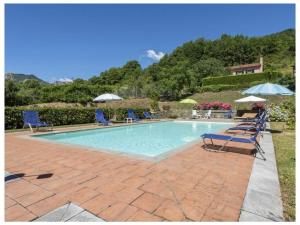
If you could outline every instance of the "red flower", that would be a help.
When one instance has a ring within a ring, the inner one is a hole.
[[[254,103],[252,106],[252,110],[264,110],[265,108],[264,104],[262,103]]]
[[[196,108],[200,110],[207,110],[211,109],[218,110],[229,110],[233,107],[228,103],[217,102],[214,102],[210,103],[203,103],[199,104]]]

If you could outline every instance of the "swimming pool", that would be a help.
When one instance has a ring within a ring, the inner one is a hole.
[[[101,151],[102,150],[128,154],[138,155],[151,158],[159,156],[180,148],[190,143],[200,139],[200,135],[204,133],[210,133],[219,132],[227,128],[232,127],[232,123],[201,122],[191,121],[170,121],[166,122],[161,122],[108,128],[104,129],[96,129],[70,132],[46,134],[42,135],[36,135],[33,137],[66,144],[86,147]]]

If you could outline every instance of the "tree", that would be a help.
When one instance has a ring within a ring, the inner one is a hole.
[[[37,80],[33,79],[27,79],[23,81],[23,87],[26,88],[34,88],[36,89],[41,87],[41,83]]]
[[[6,80],[5,83],[5,105],[10,106],[15,106],[19,104],[19,100],[17,96],[18,88],[14,81],[10,80]]]
[[[209,58],[207,59],[201,60],[197,63],[193,65],[190,71],[190,73],[192,73],[196,81],[198,86],[200,86],[202,83],[202,79],[208,76],[213,76],[224,75],[228,73],[222,62],[220,60],[213,58]]]

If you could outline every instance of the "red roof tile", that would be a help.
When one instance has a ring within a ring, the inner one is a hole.
[[[260,68],[261,66],[261,64],[259,63],[255,63],[253,64],[247,64],[235,66],[230,67],[228,68],[232,71],[237,71],[241,70],[250,69]]]

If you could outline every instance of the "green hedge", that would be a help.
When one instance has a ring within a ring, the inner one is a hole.
[[[96,108],[37,108],[13,107],[5,107],[5,129],[9,129],[22,128],[23,124],[22,111],[25,110],[33,110],[38,111],[39,115],[41,121],[45,121],[46,122],[51,123],[56,126],[65,125],[91,123],[95,122],[95,112]],[[106,108],[102,108],[106,118],[111,119],[115,114],[117,120],[124,120],[127,116],[127,108],[120,108],[116,109]],[[133,108],[139,117],[143,118],[143,111],[149,111],[149,108]]]
[[[202,86],[217,85],[246,85],[253,82],[262,82],[274,81],[283,76],[282,75],[282,74],[278,72],[274,72],[270,73],[259,73],[240,75],[232,75],[213,77],[209,77],[203,78],[202,82]]]
[[[228,85],[209,85],[200,87],[198,91],[201,93],[208,92],[217,92],[229,90],[239,90],[250,87],[250,86],[254,86],[265,82],[261,81],[255,81],[246,84]]]

